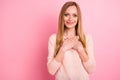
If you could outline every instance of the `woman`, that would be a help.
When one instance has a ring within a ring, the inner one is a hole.
[[[85,34],[82,29],[81,12],[79,7],[77,3],[75,2],[69,1],[71,2],[66,2],[63,6],[60,13],[59,17],[58,28],[58,33],[56,34],[52,34],[49,39],[48,46],[48,61],[47,63],[48,71],[51,75],[55,75],[55,79],[58,80],[89,80],[89,74],[93,72],[95,68],[95,60],[93,52],[93,44],[91,36],[89,34]]]

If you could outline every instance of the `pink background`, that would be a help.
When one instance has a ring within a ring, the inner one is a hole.
[[[44,1],[38,0],[0,0],[0,80],[51,80],[55,77],[52,77],[47,71],[46,63],[47,61],[47,49],[48,37],[53,33],[57,31],[57,25],[58,17],[60,9],[64,3],[69,0],[42,0]],[[118,0],[73,0],[80,4],[82,14],[84,31],[88,33],[92,34],[94,41],[95,59],[96,57],[97,66],[96,71],[90,76],[91,80],[120,80],[120,61],[119,63],[120,55],[120,35],[119,37],[120,31],[120,1]]]

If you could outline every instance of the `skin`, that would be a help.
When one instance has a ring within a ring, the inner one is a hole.
[[[80,38],[77,36],[76,37],[75,31],[75,27],[77,23],[78,18],[77,14],[77,10],[75,6],[69,6],[66,10],[64,16],[64,24],[66,27],[64,34],[67,38],[65,39],[64,40],[63,44],[58,52],[57,56],[55,57],[56,61],[61,62],[61,64],[64,57],[64,54],[67,50],[72,49],[76,50],[78,52],[79,56],[83,63],[84,62],[85,62],[89,59],[87,54],[85,52],[81,42],[77,40]]]

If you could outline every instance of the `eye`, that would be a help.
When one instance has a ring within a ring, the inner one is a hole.
[[[73,17],[77,17],[77,15],[75,14],[73,14]]]
[[[70,15],[67,13],[64,14],[66,17]]]

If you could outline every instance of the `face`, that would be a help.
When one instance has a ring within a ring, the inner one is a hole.
[[[77,23],[78,17],[77,13],[77,9],[76,6],[69,6],[66,10],[64,16],[64,22],[65,26],[69,29],[71,28],[75,28],[75,27]]]

